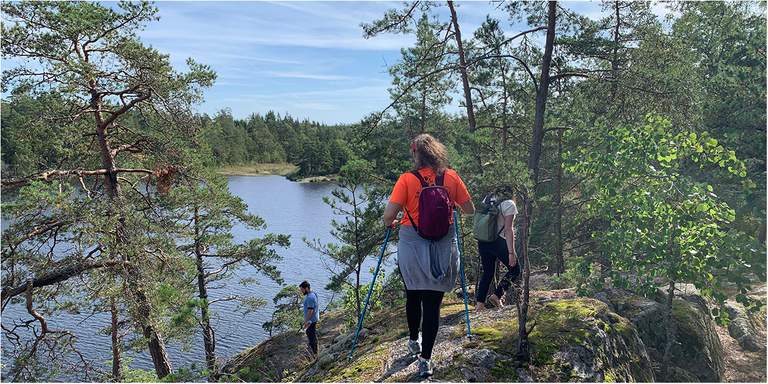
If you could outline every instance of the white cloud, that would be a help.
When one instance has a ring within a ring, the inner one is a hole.
[[[347,80],[352,79],[351,77],[339,75],[328,75],[316,74],[300,72],[289,72],[273,71],[269,71],[264,73],[269,76],[281,78],[294,78],[299,79],[322,80],[327,80],[331,81],[338,80]]]

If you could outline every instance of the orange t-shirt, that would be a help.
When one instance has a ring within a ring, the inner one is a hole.
[[[419,222],[419,211],[418,207],[419,203],[419,194],[421,190],[421,184],[417,177],[408,171],[407,173],[401,174],[392,191],[389,201],[400,205],[412,216],[417,226]],[[445,169],[443,184],[447,189],[452,205],[462,205],[471,199],[468,191],[463,181],[455,171],[451,169]],[[417,170],[429,185],[434,185],[436,179],[436,175],[433,169],[428,167],[424,167]],[[399,224],[412,226],[407,213],[405,212]],[[451,223],[454,221],[451,216]]]

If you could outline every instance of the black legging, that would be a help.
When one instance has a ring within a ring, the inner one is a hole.
[[[505,238],[499,237],[495,242],[478,242],[478,249],[482,263],[483,269],[476,296],[476,302],[481,303],[485,303],[495,270],[497,260],[501,261],[506,267],[508,271],[499,283],[494,292],[498,298],[502,298],[505,293],[510,287],[513,280],[519,277],[521,260],[518,259],[515,267],[510,267],[508,257],[508,248]],[[520,242],[515,238],[515,246],[517,255],[521,255]]]
[[[445,292],[429,290],[406,290],[406,311],[410,340],[418,340],[419,327],[421,324],[422,332],[421,355],[424,359],[430,359],[438,331],[440,316],[440,306]],[[423,323],[422,320],[422,311],[423,313]]]

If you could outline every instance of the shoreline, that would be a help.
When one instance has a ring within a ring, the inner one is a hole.
[[[254,163],[256,164],[234,165],[227,165],[218,167],[215,171],[219,174],[229,176],[264,176],[273,175],[286,176],[298,170],[298,167],[289,163]]]
[[[255,163],[257,164],[235,165],[229,165],[221,166],[216,169],[216,173],[226,176],[282,176],[293,182],[302,183],[328,183],[338,181],[338,174],[313,176],[303,177],[294,179],[290,176],[298,170],[298,166],[288,163]]]

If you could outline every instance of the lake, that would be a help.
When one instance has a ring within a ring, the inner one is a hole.
[[[330,274],[326,267],[328,260],[324,261],[318,253],[305,245],[301,238],[318,239],[323,243],[335,241],[330,234],[330,222],[334,215],[330,207],[321,200],[330,193],[335,185],[324,183],[297,183],[289,181],[281,176],[230,176],[228,180],[230,191],[241,198],[248,204],[249,212],[258,215],[266,220],[268,232],[287,234],[291,236],[291,247],[278,250],[284,259],[278,265],[286,284],[298,285],[302,280],[309,280],[320,299],[320,306],[323,310],[334,295],[324,289]],[[262,324],[270,319],[274,306],[271,299],[281,289],[276,283],[262,278],[251,266],[242,268],[219,289],[212,289],[209,296],[214,299],[234,294],[263,298],[268,304],[258,311],[243,315],[237,311],[237,302],[222,302],[214,304],[212,322],[216,333],[217,355],[225,359],[268,338]],[[78,336],[78,347],[88,360],[108,371],[111,363],[111,344],[109,334],[98,334],[111,324],[109,314],[61,314],[48,316],[49,327],[70,330]],[[204,355],[201,336],[198,332],[194,340],[186,345],[176,342],[168,342],[168,350],[174,369],[194,363],[199,367],[204,367]],[[30,318],[23,306],[9,304],[2,316],[2,321],[5,326],[15,320]],[[152,363],[147,351],[136,353],[126,351],[125,356],[132,358],[130,368],[152,369]],[[261,234],[242,227],[237,227],[232,231],[236,241],[244,241]],[[256,277],[260,284],[244,286],[239,283],[242,278]],[[7,343],[3,343],[3,380],[7,369],[5,349]],[[65,380],[77,378],[76,374],[68,373],[58,379]],[[364,281],[370,282],[370,274],[364,273]],[[391,259],[384,270],[391,270]],[[369,259],[369,264],[374,264],[375,260]]]

